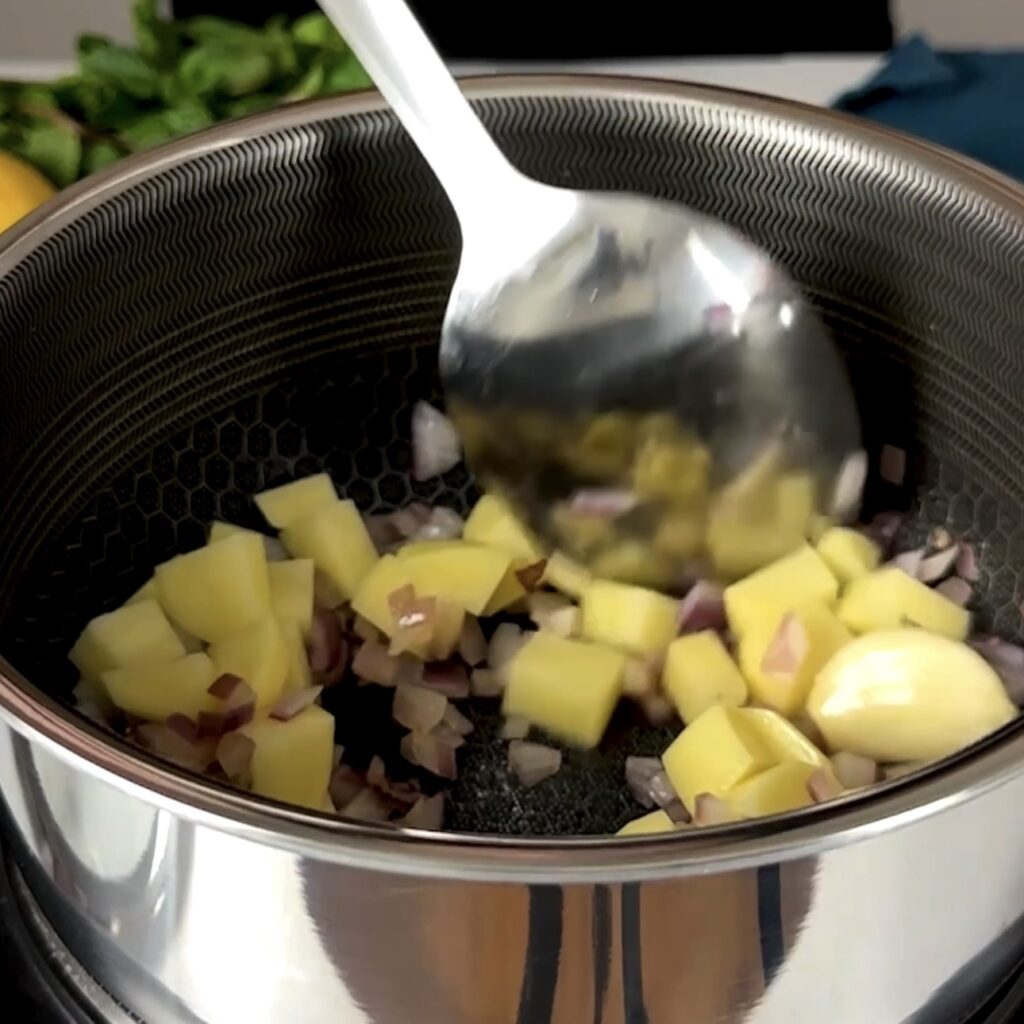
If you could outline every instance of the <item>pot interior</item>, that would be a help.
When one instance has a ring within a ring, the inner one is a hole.
[[[120,603],[167,557],[201,544],[213,518],[259,527],[251,496],[262,489],[323,468],[364,511],[391,510],[414,499],[467,510],[476,494],[462,466],[426,485],[410,482],[409,413],[415,400],[440,401],[435,343],[458,252],[458,227],[437,184],[394,119],[368,99],[302,106],[207,134],[87,185],[76,200],[0,252],[0,472],[7,504],[0,530],[0,651],[40,689],[67,697],[76,678],[65,654],[87,619]],[[976,603],[979,627],[1019,638],[1024,554],[1024,416],[1024,231],[1020,196],[1003,184],[912,143],[818,112],[706,90],[594,80],[524,80],[475,86],[483,116],[518,167],[543,180],[570,187],[635,190],[677,200],[726,219],[777,255],[800,281],[839,340],[855,384],[873,466],[886,443],[907,450],[908,476],[904,487],[871,480],[867,510],[907,509],[907,538],[939,523],[976,545],[982,567]],[[550,835],[608,833],[639,812],[623,784],[623,759],[629,753],[661,753],[675,729],[652,729],[621,711],[599,753],[570,756],[557,778],[534,792],[509,784],[496,708],[472,710],[478,727],[448,807],[450,830]],[[343,684],[327,700],[339,718],[339,738],[355,761],[398,752],[388,690]]]

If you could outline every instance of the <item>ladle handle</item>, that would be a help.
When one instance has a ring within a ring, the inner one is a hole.
[[[404,0],[319,0],[320,6],[341,33],[413,139],[445,189],[464,228],[474,218],[486,218],[495,193],[496,176],[518,177],[466,100],[446,66]]]

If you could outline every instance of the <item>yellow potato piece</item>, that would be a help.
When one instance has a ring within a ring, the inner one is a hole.
[[[840,648],[852,639],[850,632],[830,609],[820,605],[808,605],[801,609],[784,613],[773,629],[763,632],[756,630],[743,635],[739,644],[739,662],[753,698],[788,717],[795,715],[802,707],[819,670]]]
[[[343,598],[351,601],[363,579],[378,560],[378,553],[369,535],[361,515],[352,501],[337,501],[321,505],[301,518],[295,520],[282,531],[281,538],[287,548],[296,558],[312,560],[314,564],[335,586]]]
[[[412,583],[412,578],[406,561],[389,554],[380,558],[362,581],[352,601],[353,610],[387,636],[391,636],[395,631],[396,625],[389,601],[390,595]]]
[[[745,680],[717,634],[711,630],[677,638],[668,648],[663,675],[663,686],[684,722],[690,724],[713,705],[724,705],[738,707],[746,703],[749,694]]]
[[[632,820],[622,827],[615,835],[621,836],[632,836],[656,834],[676,831],[676,825],[664,810],[656,810]]]
[[[739,715],[769,749],[775,763],[798,762],[831,772],[831,764],[825,753],[821,750],[791,722],[771,709],[757,708],[744,708],[739,710]]]
[[[881,551],[872,540],[856,530],[843,527],[833,527],[826,530],[821,536],[816,545],[816,549],[837,578],[844,585],[867,575],[877,568],[881,557]]]
[[[282,530],[297,524],[319,509],[333,504],[339,500],[333,484],[328,474],[320,473],[255,495],[255,501],[269,524]]]
[[[298,625],[293,621],[281,621],[279,623],[287,654],[287,670],[283,689],[284,693],[307,688],[313,685],[312,673],[304,640]]]
[[[690,813],[694,814],[696,797],[704,792],[722,798],[738,784],[775,764],[777,759],[760,734],[742,714],[742,709],[716,705],[707,710],[681,733],[666,750],[662,758],[665,769],[673,786]]]
[[[511,565],[481,614],[485,617],[490,616],[507,609],[512,610],[514,606],[523,601],[527,596],[527,592],[516,575],[517,571],[527,568],[528,563],[516,558]]]
[[[856,633],[895,629],[904,626],[913,626],[957,640],[965,640],[971,630],[971,616],[969,612],[898,568],[882,568],[851,583],[839,603],[837,614],[847,627]]]
[[[825,666],[811,690],[806,709],[832,749],[858,754],[882,764],[940,759],[970,744],[1013,719],[1017,714],[994,670],[975,651],[962,643],[918,629],[909,628],[865,634],[845,647]]]
[[[733,813],[742,818],[754,818],[783,813],[808,806],[813,802],[807,787],[808,780],[816,769],[810,765],[798,762],[787,762],[768,769],[735,787],[724,799]]]
[[[594,580],[582,596],[582,629],[584,637],[640,654],[664,651],[678,634],[678,602],[664,595],[645,588],[603,580]]]
[[[481,545],[498,548],[531,564],[544,559],[544,551],[539,542],[518,518],[504,499],[494,494],[485,494],[476,504],[467,520],[463,533],[464,540]]]
[[[571,597],[579,599],[592,581],[592,575],[585,567],[560,551],[556,551],[547,559],[543,578],[543,582],[553,588]]]
[[[309,558],[268,563],[268,570],[273,614],[280,620],[296,622],[304,636],[308,636],[311,629],[313,613],[315,565]]]
[[[669,511],[659,522],[652,541],[655,550],[669,559],[686,559],[697,556],[703,547],[705,528],[703,513],[685,509]]]
[[[151,578],[125,601],[125,606],[135,604],[144,601],[159,601],[155,578]]]
[[[262,538],[264,536],[256,531],[251,530],[221,521],[214,521],[210,527],[208,537],[209,543],[214,543],[239,533],[244,534],[253,534]]]
[[[691,504],[699,503],[706,496],[711,458],[707,449],[696,442],[683,438],[677,430],[660,436],[648,436],[640,445],[634,459],[632,489],[641,499],[664,499]]]
[[[506,551],[460,541],[448,542],[422,542],[407,553],[403,549],[398,560],[403,562],[418,595],[438,597],[453,601],[474,615],[493,614],[490,610],[500,586],[515,590],[507,580],[514,571],[513,557]]]
[[[600,742],[620,695],[626,663],[626,656],[610,647],[562,638],[550,632],[539,632],[532,636],[506,667],[508,680],[504,698],[505,716],[519,716],[567,743],[584,748],[594,747]]]
[[[643,542],[632,540],[625,540],[594,556],[589,563],[595,577],[652,587],[668,587],[673,580],[674,566]]]
[[[321,809],[332,771],[334,736],[334,719],[329,713],[315,705],[306,709],[289,721],[283,722],[268,718],[255,721],[239,730],[253,741],[254,749],[251,763],[252,791],[263,797],[315,810]]]
[[[257,711],[271,709],[281,697],[289,670],[289,652],[279,623],[269,615],[210,645],[209,654],[217,669],[218,674],[230,673],[241,677],[255,691]]]
[[[97,683],[104,671],[143,663],[157,663],[175,661],[186,654],[185,647],[157,602],[152,600],[141,600],[97,617],[88,623],[69,654],[70,659],[84,678]]]
[[[200,711],[216,711],[220,703],[206,691],[219,674],[208,654],[196,653],[172,661],[159,664],[138,664],[105,672],[102,677],[103,684],[112,702],[128,714],[151,721],[163,721],[175,714],[184,714],[195,721]]]
[[[806,544],[790,554],[725,588],[724,599],[728,621],[734,633],[740,637],[749,632],[764,633],[772,629],[784,612],[816,603],[831,607],[838,594],[838,581],[814,549]]]
[[[270,591],[265,550],[262,540],[257,534],[239,534],[174,559],[156,568],[156,581],[160,602],[169,617],[189,633],[209,642],[236,631],[270,612]]]

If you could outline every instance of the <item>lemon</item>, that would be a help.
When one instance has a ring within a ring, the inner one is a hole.
[[[56,190],[48,180],[30,165],[11,154],[0,151],[0,234],[44,202],[54,194]]]

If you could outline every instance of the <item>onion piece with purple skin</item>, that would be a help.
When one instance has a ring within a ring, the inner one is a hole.
[[[344,657],[342,628],[333,610],[322,608],[314,608],[310,634],[307,644],[307,651],[310,667],[314,673],[325,674],[330,673]]]
[[[922,558],[918,567],[916,575],[921,582],[928,584],[934,584],[946,578],[953,571],[958,555],[959,546],[954,542],[951,546],[937,551]]]
[[[842,788],[833,774],[819,767],[809,777],[806,784],[808,794],[814,803],[821,803],[838,798],[843,792]]]
[[[900,570],[916,580],[925,554],[924,548],[917,548],[899,553],[893,557],[887,565],[890,568],[895,568]]]
[[[352,664],[353,673],[362,681],[388,687],[395,686],[400,662],[398,658],[390,654],[384,645],[376,641],[366,641],[358,649]]]
[[[905,482],[907,458],[905,450],[890,444],[884,444],[880,453],[879,474],[884,481],[895,486],[900,486]]]
[[[694,809],[693,820],[697,826],[706,827],[731,823],[738,819],[726,802],[720,798],[709,793],[702,793],[696,796]]]
[[[453,423],[437,409],[425,402],[418,401],[412,411],[411,423],[413,476],[416,481],[424,481],[443,475],[459,463],[462,458],[462,446],[460,437]]]
[[[561,769],[562,755],[560,751],[544,745],[522,740],[514,740],[509,743],[508,764],[510,769],[525,788],[530,788],[551,777]]]
[[[470,678],[471,692],[473,696],[483,698],[494,698],[502,695],[506,685],[506,676],[500,671],[483,667],[473,668]]]
[[[445,709],[444,715],[442,719],[442,724],[456,734],[460,736],[468,736],[474,732],[475,728],[471,720],[464,715],[453,704],[448,703]]]
[[[435,735],[416,732],[410,732],[400,741],[400,752],[409,763],[421,767],[439,777],[451,780],[457,779],[457,764],[454,747],[450,744],[446,743]]]
[[[328,787],[329,794],[336,808],[340,809],[349,803],[365,788],[366,782],[364,776],[349,765],[340,762],[333,770]]]
[[[445,804],[444,794],[440,792],[430,797],[421,796],[407,813],[394,823],[405,828],[422,830],[439,831],[443,830],[443,823]]]
[[[476,616],[467,613],[464,619],[458,647],[458,655],[471,667],[479,666],[487,660],[488,652],[488,643]]]
[[[442,540],[453,540],[461,538],[465,525],[463,518],[454,510],[444,506],[437,506],[432,509],[428,518],[415,532],[410,539],[417,541]]]
[[[976,583],[980,578],[980,572],[975,548],[970,544],[962,541],[955,568],[956,574],[969,583]]]
[[[400,782],[392,779],[388,776],[385,763],[380,756],[374,755],[368,767],[366,774],[366,783],[404,810],[416,802],[422,793],[417,780],[412,780]]]
[[[889,551],[902,525],[904,516],[895,512],[878,513],[866,526],[861,527],[861,531],[876,543],[884,553]]]
[[[661,759],[656,757],[628,756],[625,762],[625,781],[630,792],[638,803],[645,809],[652,809],[658,805],[651,790],[651,780],[660,773],[664,771]]]
[[[200,711],[197,720],[197,727],[200,738],[209,739],[217,739],[240,728],[253,720],[255,716],[255,701],[251,700],[246,703],[214,712]]]
[[[845,790],[855,790],[874,784],[879,778],[879,768],[876,762],[868,758],[846,751],[839,751],[830,758],[833,771],[838,781]]]
[[[392,717],[400,725],[410,730],[428,733],[443,720],[449,702],[444,695],[419,686],[399,685],[395,690],[392,707]]]
[[[1024,707],[1024,648],[998,637],[978,637],[968,641],[971,647],[980,654],[1000,678],[1009,699],[1018,707]]]
[[[252,758],[255,751],[255,743],[249,736],[239,732],[232,732],[223,736],[217,744],[215,756],[226,776],[236,785],[247,786]]]
[[[363,515],[363,521],[372,542],[380,554],[389,553],[398,547],[406,537],[395,523],[393,514],[385,513]]]
[[[466,667],[462,664],[453,660],[425,665],[422,671],[422,678],[419,685],[424,688],[435,691],[451,700],[460,700],[469,697],[471,688],[469,677]]]
[[[269,717],[279,721],[289,721],[317,702],[323,690],[323,686],[316,685],[292,691],[284,695],[269,712]]]
[[[386,822],[391,815],[391,807],[379,793],[371,787],[365,787],[353,799],[339,810],[340,816],[369,822]]]
[[[216,699],[222,701],[228,701],[235,693],[238,687],[247,685],[240,676],[230,673],[223,673],[215,679],[213,683],[208,687],[207,692]]]
[[[688,591],[679,604],[678,620],[679,632],[683,634],[699,632],[710,630],[721,632],[727,628],[723,587],[709,580],[698,580]]]
[[[528,736],[530,728],[530,724],[529,720],[521,716],[513,716],[515,715],[504,718],[499,729],[499,738],[506,740],[524,739]]]
[[[962,607],[966,607],[969,603],[973,596],[973,588],[967,581],[957,576],[954,576],[944,580],[937,585],[936,590],[949,600]]]
[[[391,520],[403,539],[410,539],[429,521],[432,510],[430,506],[418,502],[414,502],[409,505],[390,514]]]
[[[636,508],[639,502],[638,496],[632,491],[626,488],[590,488],[578,490],[571,495],[568,505],[568,511],[575,516],[605,520],[612,520],[624,515]]]

